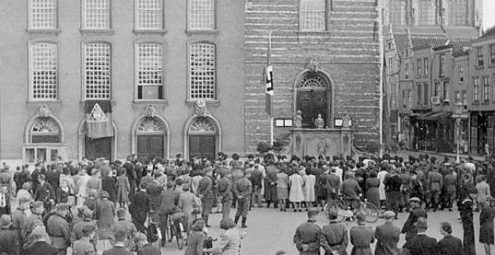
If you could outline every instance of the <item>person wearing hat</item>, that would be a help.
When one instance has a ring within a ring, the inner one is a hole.
[[[168,224],[168,217],[177,212],[178,209],[179,197],[180,194],[174,188],[174,182],[170,180],[166,186],[168,188],[161,193],[160,205],[158,209],[158,213],[160,220],[160,228],[162,232],[162,248],[165,244]]]
[[[332,209],[328,212],[327,217],[329,220],[329,224],[322,227],[320,241],[320,243],[326,254],[331,255],[335,254],[342,255],[347,255],[346,250],[349,242],[348,237],[348,231],[345,225],[337,221],[338,214],[337,210]]]
[[[94,214],[95,219],[96,218],[97,222],[96,222],[98,230],[98,240],[104,240],[101,242],[105,247],[109,245],[109,240],[113,239],[113,234],[110,227],[114,224],[115,213],[115,207],[114,203],[109,200],[109,193],[106,191],[101,191],[100,198],[96,200]]]
[[[33,230],[38,226],[43,225],[42,213],[44,212],[44,207],[42,202],[40,201],[35,201],[31,206],[31,214],[28,215],[26,219],[25,228],[25,237],[28,238]]]
[[[144,233],[145,229],[144,224],[148,215],[150,211],[150,195],[146,191],[146,183],[141,183],[139,191],[136,192],[132,198],[129,207],[129,212],[131,216],[132,221],[136,227],[138,231]]]
[[[51,183],[46,182],[46,178],[44,174],[40,174],[38,177],[38,182],[39,184],[34,194],[34,200],[36,201],[40,201],[44,202],[45,207],[47,207],[48,201],[51,199],[56,199],[56,196],[54,188],[49,184]]]
[[[12,224],[11,228],[17,231],[19,235],[21,242],[23,242],[26,238],[26,225],[27,215],[29,211],[30,203],[31,201],[25,198],[23,198],[19,200],[19,204],[17,208],[12,213]]]
[[[117,209],[117,216],[118,220],[111,228],[111,229],[114,234],[115,235],[118,231],[122,230],[125,231],[128,237],[133,237],[137,230],[134,224],[128,220],[126,218],[126,210],[122,208]],[[131,247],[131,243],[127,242],[125,247],[130,248]]]
[[[197,197],[191,192],[190,191],[190,187],[189,183],[185,183],[182,187],[183,192],[180,193],[178,206],[185,215],[187,224],[185,225],[186,229],[191,229],[188,227],[190,227],[195,217],[194,218],[193,212],[195,208],[199,208],[200,206],[197,202]]]
[[[184,255],[201,255],[203,254],[203,250],[205,239],[206,241],[207,235],[203,232],[204,226],[204,221],[200,219],[200,220],[195,221],[193,225],[192,226],[192,231],[189,236],[188,241],[187,247],[185,252]]]
[[[134,255],[130,251],[125,248],[125,244],[128,238],[127,234],[124,230],[120,230],[115,233],[115,243],[113,248],[109,249],[103,251],[103,255]]]
[[[68,205],[64,204],[60,204],[56,206],[56,213],[52,215],[48,218],[46,228],[47,228],[47,232],[49,236],[53,246],[58,249],[60,255],[64,255],[67,253],[67,249],[71,243],[71,234],[69,224],[66,219],[69,209]]]
[[[411,207],[409,216],[405,223],[404,224],[401,233],[405,234],[405,237],[406,241],[410,239],[416,235],[417,231],[415,223],[417,222],[419,218],[427,218],[427,214],[425,210],[421,208],[421,200],[417,197],[412,197],[409,201],[410,207]]]
[[[359,225],[351,227],[350,232],[350,241],[353,246],[351,251],[351,255],[372,255],[370,246],[375,240],[374,236],[374,232],[371,226],[366,226],[366,215],[362,212],[358,212],[356,218]]]
[[[440,225],[440,232],[444,237],[438,243],[436,249],[437,255],[462,255],[462,241],[458,238],[453,236],[452,233],[452,227],[450,223],[448,222],[442,222]]]
[[[438,168],[437,166],[433,166],[431,171],[428,174],[428,179],[427,177],[428,182],[427,189],[429,191],[428,194],[427,208],[433,208],[434,212],[438,210],[439,205],[440,201],[440,193],[443,186],[443,175],[438,172]]]
[[[377,243],[375,249],[375,255],[393,255],[398,254],[399,250],[397,246],[400,236],[400,228],[394,225],[393,224],[393,220],[397,215],[392,211],[385,211],[382,216],[385,220],[385,223],[376,227],[375,232],[375,238],[377,239]]]
[[[386,191],[387,205],[387,210],[391,210],[395,212],[396,217],[399,211],[399,210],[401,199],[401,190],[402,180],[399,175],[396,169],[392,169],[390,174],[386,176],[385,180],[384,178],[384,183]]]
[[[418,233],[411,239],[407,240],[403,248],[408,250],[411,255],[424,255],[437,254],[436,251],[437,242],[435,238],[430,237],[426,235],[427,226],[427,222],[426,218],[421,218],[416,222],[416,226]]]
[[[96,250],[94,246],[90,241],[94,239],[96,231],[96,227],[92,225],[88,224],[82,228],[82,232],[83,236],[73,244],[72,253],[74,255],[94,255],[96,254]]]
[[[237,211],[236,211],[234,223],[237,224],[240,217],[242,216],[242,228],[247,228],[246,222],[249,210],[251,193],[252,191],[252,185],[248,178],[249,178],[248,174],[244,174],[238,181],[234,183],[233,191],[234,195],[237,199]]]
[[[218,186],[219,198],[222,204],[222,219],[231,217],[230,216],[230,212],[232,205],[233,200],[232,185],[231,172],[229,171],[224,170],[221,178],[218,182]]]
[[[211,227],[208,223],[208,219],[211,212],[214,200],[213,192],[213,188],[212,171],[207,171],[199,182],[198,185],[197,190],[197,194],[200,199],[201,199],[202,207],[202,217],[205,222],[205,227]]]
[[[10,255],[19,255],[21,251],[22,243],[19,236],[18,231],[11,229],[11,216],[5,214],[0,217],[0,255],[4,252]]]
[[[72,229],[71,242],[73,243],[83,237],[83,228],[87,225],[91,225],[95,227],[95,231],[97,231],[96,223],[92,220],[93,212],[88,208],[84,206],[78,208],[78,217],[81,219],[76,223],[75,223]],[[92,244],[96,246],[96,238],[95,238],[91,240]]]
[[[293,238],[293,243],[295,244],[300,255],[320,255],[320,244],[321,228],[316,223],[316,217],[319,212],[316,208],[308,211],[307,216],[308,214],[308,221],[298,226],[296,230],[295,234]]]
[[[241,235],[237,229],[234,222],[231,218],[221,219],[220,228],[225,231],[221,235],[219,239],[211,249],[204,249],[202,250],[211,254],[216,254],[235,255],[240,253],[240,245]]]
[[[32,238],[32,242],[28,243],[24,248],[23,255],[58,255],[59,253],[58,249],[51,245],[50,244],[50,240],[47,240],[47,234],[44,226],[37,226],[32,232],[30,237]]]
[[[137,255],[160,255],[162,254],[159,248],[149,243],[146,235],[142,233],[137,233],[135,237],[135,241],[137,246]]]

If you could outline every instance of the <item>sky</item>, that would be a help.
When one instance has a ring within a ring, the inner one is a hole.
[[[483,27],[485,30],[494,26],[495,26],[495,0],[482,0],[484,1],[483,16],[484,16],[483,19],[484,22]]]

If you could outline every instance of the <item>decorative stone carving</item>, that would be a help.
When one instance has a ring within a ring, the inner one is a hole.
[[[296,116],[294,118],[294,126],[297,128],[301,128],[302,126],[302,120],[303,120],[302,116],[302,112],[301,110],[297,110]]]
[[[307,64],[307,70],[308,68],[311,72],[318,73],[320,71],[319,60],[317,58],[313,57],[309,60],[308,66]]]
[[[348,113],[345,113],[343,116],[342,120],[343,122],[343,127],[345,128],[349,128],[351,125],[351,119]]]
[[[325,125],[323,118],[322,119],[321,114],[318,114],[318,118],[315,120],[315,124],[316,128],[321,129],[323,129]]]
[[[43,105],[41,106],[40,106],[38,110],[39,116],[44,118],[52,116],[52,112],[51,111],[48,107],[49,106]]]
[[[97,102],[93,108],[91,112],[88,117],[87,121],[90,122],[105,122],[109,121],[109,120],[104,112]]]
[[[199,117],[205,117],[210,115],[207,109],[206,102],[206,101],[201,99],[201,100],[196,101],[195,108],[195,115],[197,115]]]
[[[151,105],[149,105],[145,107],[141,115],[147,118],[154,118],[158,115],[156,109]]]

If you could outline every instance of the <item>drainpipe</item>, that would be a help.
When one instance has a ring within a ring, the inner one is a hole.
[[[379,156],[382,157],[383,155],[383,102],[384,98],[383,96],[384,82],[383,75],[384,67],[383,69],[384,63],[384,56],[383,33],[383,11],[384,11],[381,0],[378,0],[377,2],[378,18],[377,16],[378,27],[379,53],[379,58],[380,62],[379,67],[379,143],[380,147],[379,152]]]

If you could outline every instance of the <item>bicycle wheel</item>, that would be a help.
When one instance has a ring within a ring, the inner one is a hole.
[[[348,210],[346,206],[342,203],[341,202],[338,202],[334,203],[327,203],[324,209],[325,215],[329,220],[329,214],[332,210],[337,212],[337,218],[333,221],[341,222],[348,218],[352,218],[354,216],[353,215],[352,211]]]
[[[358,209],[366,215],[366,221],[369,223],[373,223],[377,221],[379,217],[379,211],[377,207],[373,204],[369,202],[362,202],[360,208]]]
[[[176,222],[174,223],[175,227],[175,233],[178,246],[179,249],[182,249],[184,246],[184,239],[182,235],[181,226],[182,223],[178,222]]]

